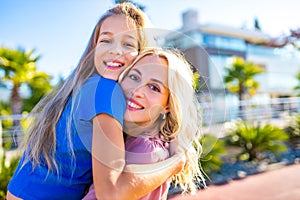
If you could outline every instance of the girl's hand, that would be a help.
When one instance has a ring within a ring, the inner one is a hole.
[[[185,149],[181,146],[180,145],[178,139],[179,138],[177,138],[173,139],[170,143],[170,155],[172,156],[176,154],[183,154],[184,156],[185,152]]]
[[[175,155],[171,156],[176,159],[177,163],[176,164],[177,167],[176,168],[175,174],[177,174],[181,172],[183,170],[187,160],[186,157],[185,153],[181,152],[182,153],[176,153]]]
[[[177,169],[177,173],[179,173],[184,167],[187,159],[186,156],[186,150],[182,147],[180,146],[177,138],[176,138],[170,142],[170,155],[176,159],[178,168]]]

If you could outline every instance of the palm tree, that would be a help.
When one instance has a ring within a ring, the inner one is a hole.
[[[44,91],[47,92],[51,89],[50,81],[51,77],[47,74],[43,72],[37,71],[36,67],[36,63],[40,58],[40,56],[33,56],[34,50],[29,51],[27,52],[23,49],[12,49],[0,47],[0,82],[8,87],[11,86],[11,90],[10,103],[11,111],[13,115],[18,115],[22,113],[23,100],[20,94],[20,86],[27,85],[31,90],[37,87],[41,87],[45,89]],[[20,125],[19,120],[13,120],[13,130]],[[37,80],[41,80],[39,84],[37,84]]]
[[[259,83],[253,78],[257,75],[265,71],[264,70],[264,69],[255,64],[251,62],[245,61],[243,58],[235,56],[234,55],[233,60],[231,66],[225,68],[226,73],[224,77],[224,82],[228,90],[233,93],[237,93],[238,95],[239,100],[241,101],[245,99],[245,95],[247,94],[251,96],[255,94],[259,86]],[[241,104],[240,106],[240,110],[242,110]]]
[[[43,97],[51,90],[53,89],[53,87],[50,83],[50,81],[51,77],[47,74],[44,72],[42,72],[36,71],[35,75],[32,79],[28,81],[28,86],[31,92],[31,94],[29,98],[23,99],[23,106],[22,111],[25,112],[30,112],[33,108],[41,99]]]

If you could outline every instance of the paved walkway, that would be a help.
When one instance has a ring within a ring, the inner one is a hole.
[[[219,186],[210,186],[205,190],[201,190],[194,196],[188,195],[184,196],[176,195],[172,197],[168,198],[168,200],[234,200],[300,200],[300,164],[293,164],[295,165],[285,166],[282,168],[269,171],[255,175],[252,175],[243,179],[239,180],[232,181],[227,184]]]

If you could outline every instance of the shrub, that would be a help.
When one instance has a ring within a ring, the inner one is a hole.
[[[247,124],[245,121],[240,120],[236,122],[234,127],[230,130],[228,132],[225,138],[226,143],[229,145],[237,146],[242,148],[242,152],[238,156],[238,160],[244,160],[248,161],[259,160],[259,155],[264,152],[270,152],[276,155],[285,152],[287,148],[283,141],[289,140],[289,135],[283,130],[275,126],[268,124],[262,126],[260,125]]]
[[[12,176],[18,164],[20,158],[18,157],[14,157],[14,158],[10,160],[10,162],[9,166],[6,165],[6,161],[7,162],[5,154],[3,154],[3,155],[0,159],[1,164],[0,167],[0,199],[4,200],[6,196],[7,188],[8,183]]]
[[[220,168],[223,164],[223,162],[220,155],[224,155],[226,152],[225,146],[225,142],[219,139],[215,136],[210,134],[205,134],[200,140],[200,142],[202,146],[202,155],[199,161],[199,165],[201,165],[202,169],[208,176],[213,172],[219,172]]]
[[[285,129],[285,133],[286,131],[289,135],[289,143],[292,148],[296,148],[299,143],[300,139],[300,114],[296,113],[295,113],[290,117],[287,128],[286,126]]]

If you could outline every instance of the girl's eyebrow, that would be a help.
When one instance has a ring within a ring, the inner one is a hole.
[[[105,32],[101,32],[100,35],[113,35],[113,33],[108,31],[103,31]],[[138,39],[130,34],[124,34],[126,38],[127,37],[135,40]]]
[[[110,32],[104,31],[106,32],[101,32],[100,35],[112,35],[112,33]]]

